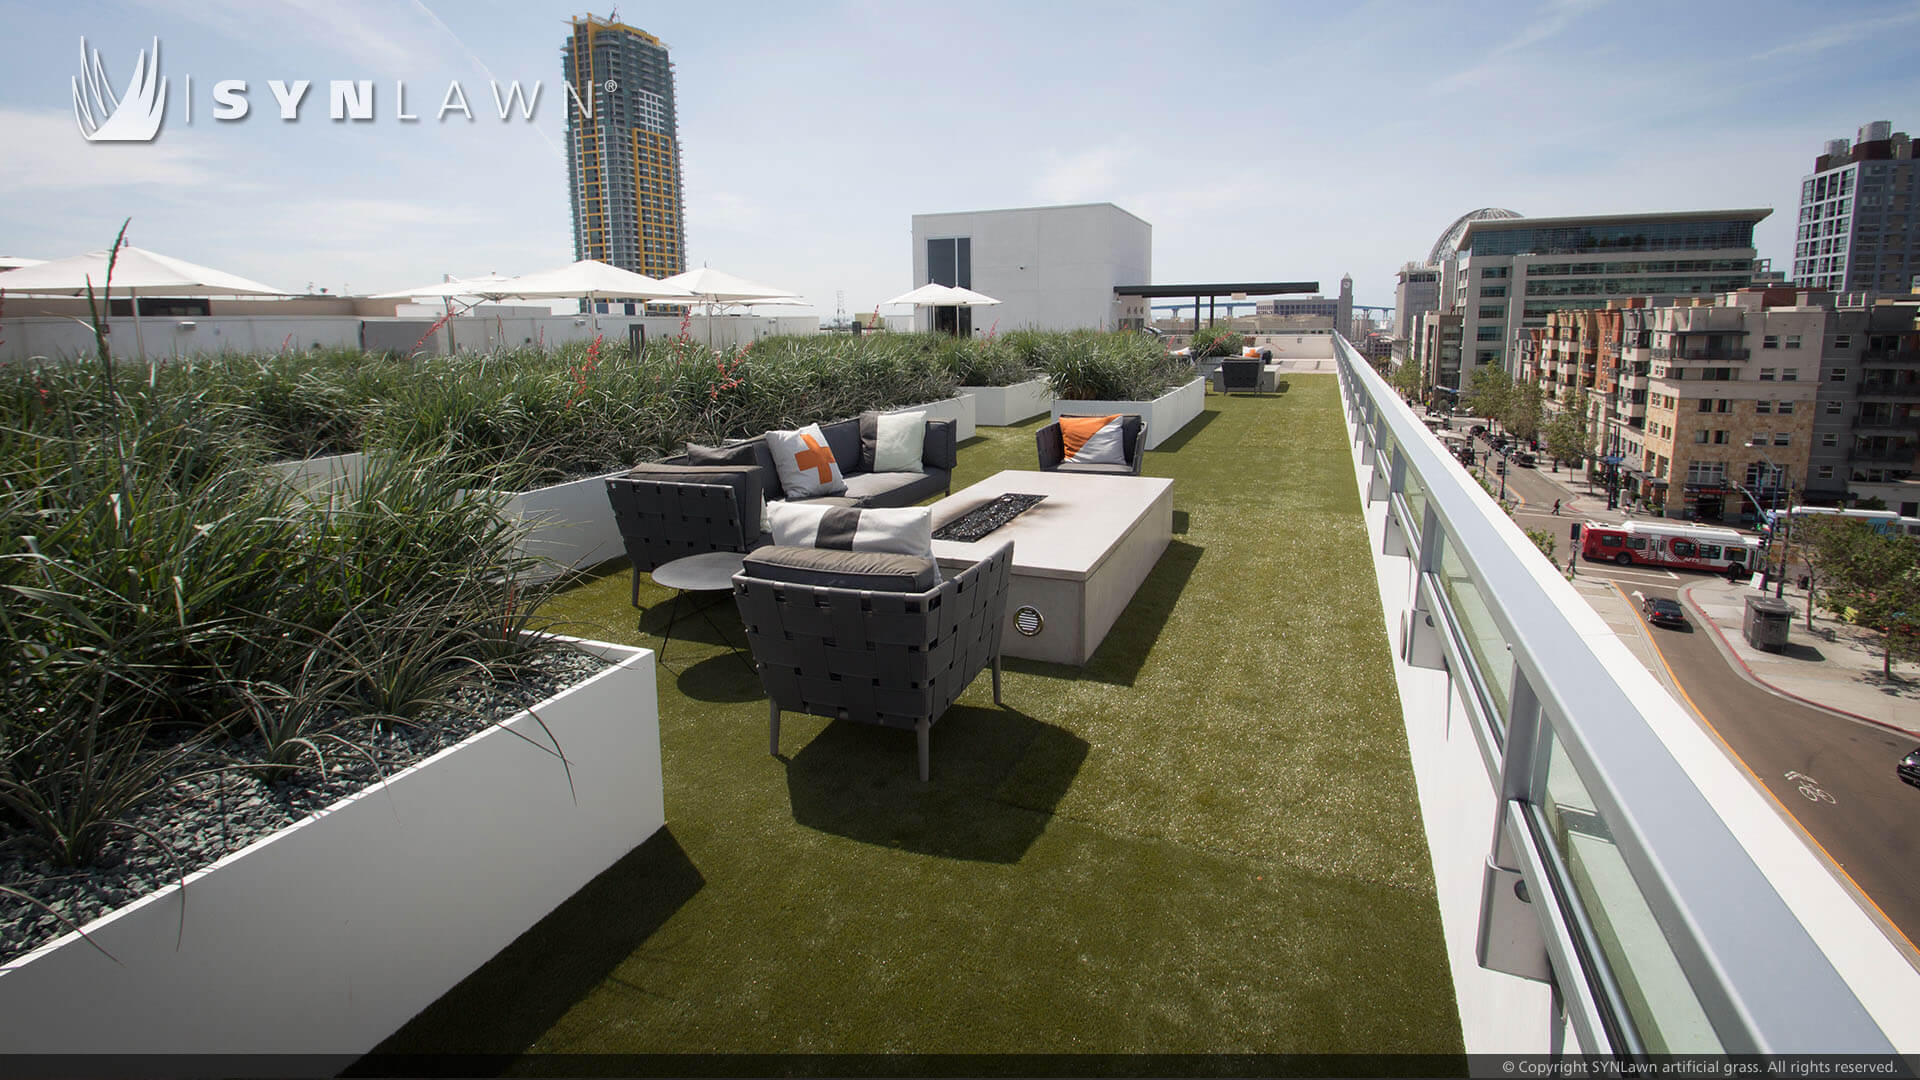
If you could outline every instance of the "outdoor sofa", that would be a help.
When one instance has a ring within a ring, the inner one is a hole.
[[[717,447],[688,446],[688,452],[638,466],[624,475],[606,478],[607,492],[632,568],[632,600],[637,606],[639,575],[684,556],[714,551],[748,552],[772,541],[761,520],[764,503],[786,497],[764,436]],[[957,464],[957,423],[950,419],[927,419],[921,472],[873,472],[876,413],[869,414],[820,426],[847,483],[846,493],[803,501],[858,507],[900,507],[914,505],[935,494],[950,493],[952,473]]]

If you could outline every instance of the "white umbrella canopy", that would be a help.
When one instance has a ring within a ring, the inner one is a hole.
[[[11,256],[0,256],[0,270],[8,270],[42,264],[43,260]]]
[[[715,305],[747,302],[798,299],[791,291],[753,281],[710,268],[703,267],[665,278],[663,283],[687,289],[697,301],[705,305],[708,322],[708,343],[711,348],[713,332],[712,317]]]
[[[627,298],[662,301],[698,299],[693,292],[685,288],[594,260],[582,260],[564,267],[522,275],[512,280],[510,295],[528,299],[551,298]]]
[[[450,298],[457,297],[476,297],[482,299],[495,300],[515,295],[510,289],[516,279],[496,274],[488,274],[470,278],[457,278],[417,288],[397,290],[373,295],[370,299],[402,299],[428,297]]]
[[[952,303],[958,306],[979,306],[998,305],[1004,301],[962,287],[955,286],[949,288],[954,298]]]
[[[283,289],[125,244],[113,261],[111,293],[126,297],[153,296],[197,296],[292,295]],[[0,292],[34,295],[86,296],[90,289],[106,298],[110,252],[98,251],[9,270],[0,279]],[[143,326],[135,304],[133,318],[138,351],[144,361]]]
[[[971,307],[1001,304],[1002,301],[966,288],[935,283],[929,283],[887,301],[881,302],[881,306],[901,304],[913,304],[916,308]],[[960,325],[956,313],[955,326]]]
[[[908,304],[918,307],[927,306],[955,306],[958,302],[955,298],[955,291],[953,287],[935,283],[929,283],[908,292],[887,300],[881,301],[879,306],[886,306]]]
[[[292,295],[285,290],[133,246],[123,246],[114,262],[112,288],[120,296],[195,296]],[[4,279],[7,292],[42,295],[85,296],[90,285],[98,293],[106,286],[109,252],[99,251],[10,270]]]
[[[704,303],[720,303],[762,299],[790,298],[796,295],[791,291],[741,278],[724,272],[703,267],[664,279],[664,283],[685,289]]]

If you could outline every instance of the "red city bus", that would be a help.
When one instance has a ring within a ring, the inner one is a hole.
[[[1727,528],[1635,521],[1619,525],[1588,522],[1581,529],[1581,555],[1591,561],[1610,561],[1622,566],[1637,564],[1675,569],[1689,569],[1744,577],[1758,560],[1759,541]]]

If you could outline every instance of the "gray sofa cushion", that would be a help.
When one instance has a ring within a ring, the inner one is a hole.
[[[922,593],[939,586],[940,580],[937,566],[932,559],[891,553],[771,546],[759,549],[745,557],[743,573],[751,577],[794,584],[872,591]]]
[[[1062,462],[1055,471],[1128,476],[1134,473],[1132,466],[1124,464],[1103,464],[1068,462]]]
[[[689,465],[738,465],[757,466],[763,470],[762,482],[764,497],[769,500],[780,499],[784,493],[769,449],[762,438],[723,447],[711,447],[690,443],[686,444],[685,457]]]
[[[856,418],[829,424],[822,424],[821,429],[824,434],[844,477],[865,469],[860,458],[861,447],[859,425]]]
[[[943,491],[949,483],[949,475],[946,470],[930,469],[924,473],[857,473],[847,477],[847,495],[855,499],[863,506],[878,507],[898,507],[911,506]]]

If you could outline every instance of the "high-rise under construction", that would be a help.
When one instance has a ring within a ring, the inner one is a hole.
[[[563,46],[563,67],[568,86],[568,171],[573,214],[575,259],[594,259],[653,277],[667,277],[685,270],[683,199],[673,67],[664,44],[651,34],[609,19],[590,15],[573,18],[571,34]]]

